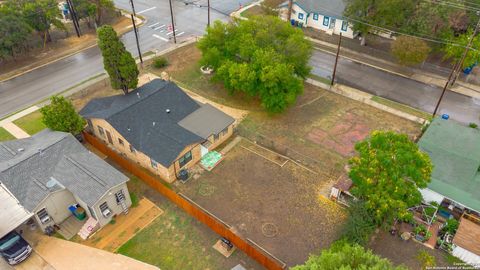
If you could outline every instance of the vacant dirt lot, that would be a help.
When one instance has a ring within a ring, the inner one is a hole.
[[[266,150],[247,141],[243,140],[226,154],[224,160],[210,172],[196,169],[198,175],[193,177],[185,184],[178,185],[179,190],[231,226],[243,236],[252,240],[291,266],[304,262],[310,253],[328,247],[337,237],[345,216],[343,209],[326,198],[324,194],[329,190],[329,179],[325,175],[314,173],[291,161]]]

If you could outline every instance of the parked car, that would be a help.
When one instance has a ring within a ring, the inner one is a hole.
[[[0,253],[5,260],[6,260],[8,264],[13,265],[18,264],[28,258],[32,252],[32,248],[25,239],[21,238],[23,237],[15,231],[12,231],[2,238],[0,240]]]

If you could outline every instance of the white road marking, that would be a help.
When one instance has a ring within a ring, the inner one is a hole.
[[[151,10],[156,9],[156,7],[153,7],[146,9],[136,13],[137,14],[141,14]]]
[[[164,40],[162,41],[168,42],[169,40],[158,35],[154,34],[152,36],[159,39]]]
[[[173,33],[173,31],[166,33],[167,36],[170,35],[174,34]],[[175,29],[175,32],[178,32],[178,29]]]
[[[157,25],[161,23],[159,22],[152,24],[148,26],[148,27],[152,28]]]
[[[176,37],[183,35],[185,32],[181,32],[181,33],[176,34]]]
[[[154,30],[158,30],[165,27],[165,25],[161,25],[161,26],[154,28]]]

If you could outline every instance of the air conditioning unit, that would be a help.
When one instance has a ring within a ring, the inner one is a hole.
[[[106,208],[108,209],[103,210],[102,213],[104,217],[108,217],[111,213],[110,209]]]
[[[40,222],[41,220],[42,224],[46,224],[46,223],[50,222],[51,219],[50,218],[47,214],[46,216],[42,217],[44,218],[41,218]]]

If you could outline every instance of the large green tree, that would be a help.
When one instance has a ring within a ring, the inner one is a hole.
[[[198,46],[202,52],[201,64],[212,67],[215,71],[214,79],[223,82],[226,88],[233,93],[235,91],[242,91],[251,96],[260,97],[262,105],[267,111],[276,113],[281,112],[296,101],[297,96],[303,92],[303,80],[311,73],[308,63],[312,50],[312,44],[305,39],[302,31],[292,27],[287,23],[274,16],[264,16],[262,17],[254,17],[249,20],[237,20],[231,23],[223,23],[217,20],[213,26],[207,29],[207,34],[199,41]]]
[[[27,41],[29,40],[32,29],[23,19],[23,18],[13,13],[0,9],[0,59],[4,59],[8,57],[12,57],[15,58],[16,53],[20,52],[25,51],[28,47]]]
[[[362,246],[355,244],[351,244],[344,241],[340,241],[335,243],[328,249],[322,251],[320,255],[311,255],[304,265],[299,265],[290,269],[295,270],[339,270],[337,269],[347,270],[406,270],[406,268],[402,266],[395,267],[389,260],[382,258],[375,254],[370,250],[365,250]]]
[[[465,51],[465,47],[468,45],[469,41],[473,34],[473,30],[469,29],[466,33],[456,36],[451,36],[452,42],[446,45],[443,50],[445,54],[445,59],[451,59],[456,61],[460,60],[463,55]],[[479,61],[480,57],[480,36],[476,35],[472,41],[470,49],[466,55],[465,59],[461,68],[465,68],[471,66]]]
[[[52,96],[50,100],[51,102],[50,104],[41,108],[40,111],[43,116],[43,123],[49,128],[56,131],[60,131],[72,133],[74,135],[80,133],[83,129],[86,123],[84,119],[76,112],[70,100],[65,99],[63,96]]]
[[[57,2],[54,0],[21,0],[16,4],[20,6],[23,16],[26,22],[41,35],[45,42],[50,42],[51,40],[50,32],[52,25],[59,29],[66,30],[65,25],[60,21],[61,16],[61,12],[57,5]]]
[[[74,6],[77,13],[78,19],[82,19],[85,20],[89,28],[93,26],[91,21],[95,22],[97,12],[97,8],[96,4],[91,1],[93,0],[72,0],[73,6]]]
[[[135,61],[131,54],[126,50],[124,45],[118,37],[114,29],[109,24],[101,27],[97,30],[98,40],[98,45],[102,53],[104,65],[105,69],[109,75],[112,87],[115,89],[121,89],[126,94],[128,94],[129,89],[137,88],[139,71]]]
[[[392,43],[391,48],[392,53],[400,64],[410,66],[419,64],[425,61],[429,54],[430,50],[429,46],[422,40],[417,38],[406,36],[400,36]]]
[[[408,208],[420,204],[422,198],[418,188],[425,188],[430,180],[432,169],[432,164],[428,155],[420,150],[417,145],[404,134],[399,134],[389,131],[374,131],[368,138],[356,144],[355,149],[359,154],[350,159],[351,169],[349,175],[353,182],[352,194],[364,201],[367,208],[378,225],[388,225],[395,219],[406,219],[409,215]]]

